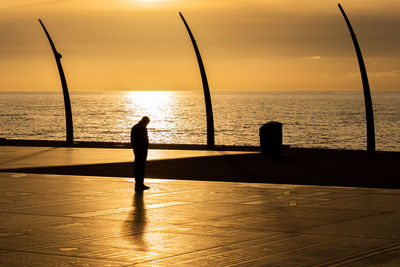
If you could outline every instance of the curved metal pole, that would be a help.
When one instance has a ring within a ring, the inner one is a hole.
[[[59,72],[63,92],[65,108],[66,124],[66,143],[71,144],[73,143],[73,126],[72,115],[71,106],[68,89],[66,80],[62,66],[61,62],[62,54],[58,53],[52,40],[49,34],[41,20],[39,18],[39,21],[48,39],[55,57],[55,58]]]
[[[364,96],[366,114],[367,138],[367,151],[374,153],[375,151],[375,137],[374,122],[372,102],[371,97],[370,90],[367,73],[362,54],[355,34],[349,20],[340,4],[338,4],[339,9],[343,15],[350,32],[356,53],[359,65],[362,80]]]
[[[214,128],[213,115],[211,99],[209,87],[205,70],[203,62],[197,45],[193,35],[188,25],[181,12],[179,12],[179,14],[187,30],[193,45],[196,55],[201,75],[203,86],[205,101],[207,121],[207,146],[212,149],[215,145]]]

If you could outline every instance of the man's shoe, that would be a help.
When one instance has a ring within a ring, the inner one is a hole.
[[[136,185],[135,187],[135,191],[143,191],[149,189],[150,187],[143,184],[141,185]]]

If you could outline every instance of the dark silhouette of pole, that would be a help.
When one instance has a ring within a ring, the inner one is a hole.
[[[196,55],[201,75],[204,93],[206,110],[207,122],[207,146],[212,149],[215,145],[214,128],[213,115],[211,99],[209,87],[205,70],[203,62],[197,44],[193,35],[188,25],[181,12],[179,12],[179,14],[187,30],[193,45]]]
[[[39,21],[48,39],[55,57],[55,58],[59,72],[63,92],[65,108],[66,124],[66,143],[70,144],[73,143],[73,126],[72,115],[71,106],[68,89],[66,80],[64,72],[62,66],[61,62],[62,54],[58,53],[52,40],[49,34],[41,20],[39,18]]]
[[[367,137],[367,151],[374,153],[375,151],[375,137],[374,122],[372,102],[371,97],[370,90],[367,73],[363,58],[357,39],[350,22],[343,9],[339,3],[338,5],[339,9],[343,15],[350,32],[356,53],[359,65],[362,80],[364,96],[366,115]]]

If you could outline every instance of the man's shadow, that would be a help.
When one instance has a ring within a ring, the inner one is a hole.
[[[133,200],[133,207],[132,216],[129,216],[128,220],[126,221],[126,225],[128,229],[131,233],[130,238],[140,251],[147,251],[147,245],[146,241],[144,237],[147,222],[145,205],[143,196],[143,192],[135,192]]]

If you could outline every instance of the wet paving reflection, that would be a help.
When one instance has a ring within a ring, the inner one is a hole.
[[[368,266],[373,265],[400,266],[400,190],[385,189],[228,182],[149,179],[145,181],[152,189],[141,193],[134,193],[133,181],[123,178],[33,174],[27,173],[22,177],[15,177],[15,173],[0,173],[0,193],[4,199],[0,203],[0,266],[206,266]]]

